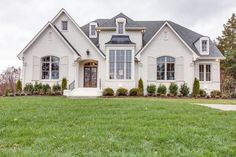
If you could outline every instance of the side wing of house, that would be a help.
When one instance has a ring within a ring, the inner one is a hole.
[[[49,23],[43,29],[37,36],[37,38],[33,39],[20,55],[23,61],[23,84],[29,83],[42,82],[51,84],[55,84],[61,81],[63,77],[69,78],[67,79],[71,81],[74,77],[73,69],[74,71],[73,63],[75,58],[79,57],[75,50],[70,46],[54,27],[54,26]]]

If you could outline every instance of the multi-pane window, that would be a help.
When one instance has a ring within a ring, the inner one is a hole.
[[[124,27],[123,29],[124,23],[125,22],[118,22],[118,34],[123,34],[124,33],[124,29],[123,31]]]
[[[202,52],[206,52],[207,50],[207,40],[202,40]]]
[[[175,78],[175,58],[167,56],[165,56],[157,58],[157,80],[174,80]]]
[[[199,80],[202,81],[211,81],[211,64],[199,64]]]
[[[94,36],[96,35],[96,25],[90,25],[91,29],[90,27],[91,31],[91,35]]]
[[[42,79],[59,79],[59,58],[54,56],[48,56],[44,57],[41,59],[42,67]]]
[[[62,21],[62,30],[68,30],[68,21]]]
[[[130,50],[110,50],[109,53],[109,79],[131,79],[131,73],[132,55],[132,51]]]

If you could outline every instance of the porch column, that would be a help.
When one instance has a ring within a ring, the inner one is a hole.
[[[75,61],[75,69],[74,67],[75,71],[74,74],[75,72],[75,88],[78,88],[79,86],[79,61]]]

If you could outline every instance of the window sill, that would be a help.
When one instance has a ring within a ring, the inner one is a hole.
[[[162,83],[169,83],[176,82],[176,80],[147,80],[147,82],[151,82]]]
[[[134,80],[132,79],[108,79],[105,81],[110,82],[134,82]]]
[[[211,84],[213,82],[211,81],[200,81],[200,83],[207,84]]]
[[[44,82],[59,82],[61,80],[57,79],[42,79],[39,81]]]

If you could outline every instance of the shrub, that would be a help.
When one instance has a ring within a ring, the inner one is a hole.
[[[207,95],[206,91],[202,89],[200,89],[199,93],[200,97],[206,97]]]
[[[184,84],[181,84],[180,89],[180,93],[184,96],[188,96],[189,94],[189,88],[186,83],[182,83]]]
[[[192,96],[196,96],[194,97],[199,96],[200,92],[200,83],[198,79],[196,77],[194,80],[193,89]]]
[[[114,90],[111,88],[105,88],[103,91],[103,96],[114,96]]]
[[[169,93],[174,96],[177,96],[178,92],[178,85],[175,83],[171,83],[169,87]]]
[[[138,94],[139,96],[143,96],[144,89],[143,85],[143,81],[141,77],[138,82]]]
[[[52,88],[53,91],[55,95],[60,95],[61,93],[61,86],[58,84],[54,84]]]
[[[27,83],[24,88],[24,92],[29,95],[32,95],[34,91],[34,87],[32,83]]]
[[[147,88],[148,95],[154,95],[156,91],[156,85],[152,84],[150,85],[148,85]]]
[[[37,81],[34,86],[34,92],[32,92],[36,95],[43,93],[42,92],[42,83],[39,83],[38,85]]]
[[[51,88],[49,84],[45,84],[43,85],[42,86],[42,94],[47,95],[45,94],[50,94],[51,90]]]
[[[128,92],[129,91],[125,88],[121,88],[123,87],[119,88],[118,88],[116,92],[116,95],[119,96],[127,96]]]
[[[132,88],[131,90],[130,88],[129,95],[132,96],[138,96],[138,88]]]
[[[160,84],[158,88],[157,89],[157,93],[161,95],[166,95],[167,91],[167,89],[165,85]]]
[[[218,90],[213,90],[213,92],[212,90],[210,94],[212,98],[217,98],[221,97],[221,92]]]
[[[61,86],[62,92],[66,89],[67,89],[67,80],[68,79],[64,78],[63,77]]]
[[[22,91],[22,83],[19,79],[16,84],[16,89],[17,93],[21,93]]]

